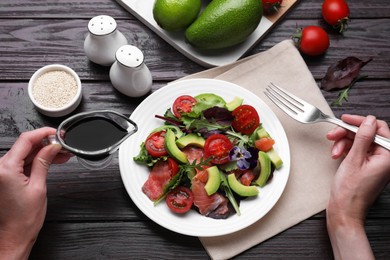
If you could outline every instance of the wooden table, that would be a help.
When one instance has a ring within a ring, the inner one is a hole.
[[[75,0],[62,1],[46,0],[1,0],[0,7],[0,153],[2,156],[22,132],[48,125],[55,127],[63,120],[43,116],[34,109],[27,96],[27,83],[32,74],[39,68],[47,64],[58,63],[71,67],[79,74],[83,85],[83,100],[76,112],[106,108],[130,115],[143,98],[127,98],[113,89],[108,76],[109,68],[92,64],[84,55],[83,44],[87,31],[87,23],[94,16],[104,14],[114,17],[118,23],[118,27],[132,43],[144,51],[145,61],[154,76],[153,91],[163,86],[168,82],[205,69],[183,56],[126,11],[114,1],[100,0],[83,1]],[[88,172],[73,159],[66,164],[52,167],[48,179],[48,209],[46,221],[31,254],[31,259],[150,259],[154,258],[207,259],[208,255],[197,238],[176,234],[154,223],[138,210],[126,192],[120,177],[117,156],[113,164],[104,170]],[[390,6],[387,0],[368,1],[364,0],[349,1],[352,19],[348,30],[343,36],[330,29],[321,19],[321,0],[306,0],[300,2],[249,54],[254,54],[268,49],[283,40],[289,38],[297,26],[321,25],[330,33],[331,46],[324,57],[304,59],[317,82],[323,77],[328,66],[340,59],[351,55],[364,59],[372,57],[372,61],[362,71],[368,78],[359,82],[351,89],[349,102],[340,107],[333,107],[335,114],[339,116],[343,113],[372,114],[390,123]],[[333,257],[326,229],[324,211],[238,256],[237,259],[261,258],[266,259],[332,259]],[[377,259],[390,259],[390,188],[388,187],[369,212],[367,222],[367,232]],[[322,92],[329,102],[336,98],[338,92]]]

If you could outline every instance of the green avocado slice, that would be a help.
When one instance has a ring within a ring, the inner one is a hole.
[[[230,174],[227,177],[229,185],[232,190],[239,195],[245,197],[253,196],[257,196],[259,192],[258,188],[255,186],[246,186],[240,183],[237,179],[234,173]]]
[[[255,180],[255,182],[258,186],[263,187],[265,186],[271,173],[271,161],[267,153],[260,151],[259,150],[258,157],[258,162],[260,165],[260,173],[259,177]]]
[[[232,111],[238,107],[238,106],[242,105],[243,101],[243,98],[238,97],[236,96],[233,100],[227,103],[226,103],[225,107],[230,111]]]
[[[168,154],[181,163],[185,164],[189,162],[188,161],[186,154],[181,151],[176,144],[176,137],[172,130],[168,129],[165,135],[164,144]]]
[[[194,133],[191,133],[180,138],[176,141],[176,145],[181,149],[189,145],[192,145],[203,148],[205,143],[205,139],[202,137]]]
[[[215,193],[219,188],[222,180],[220,174],[221,174],[217,166],[214,166],[207,168],[208,176],[208,180],[205,186],[205,189],[207,193],[209,196]]]

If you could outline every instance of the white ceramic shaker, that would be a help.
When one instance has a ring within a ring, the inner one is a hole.
[[[111,66],[109,75],[112,84],[117,90],[125,95],[132,97],[139,97],[147,94],[150,90],[152,86],[152,76],[148,68],[144,62],[144,56],[141,50],[135,46],[129,45],[124,45],[117,50],[116,55],[116,60]]]
[[[117,28],[117,24],[114,18],[110,16],[104,15],[94,16],[88,23],[88,28],[89,32],[84,42],[84,49],[86,56],[93,62],[105,66],[110,66],[114,63],[115,59],[115,54],[118,48],[129,43],[126,38]]]

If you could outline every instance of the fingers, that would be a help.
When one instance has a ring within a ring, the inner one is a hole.
[[[38,129],[31,131],[22,133],[8,153],[8,159],[13,163],[17,163],[21,161],[26,159],[36,148],[41,146],[42,140],[49,135],[55,134],[56,130],[53,128],[46,127]]]
[[[334,127],[326,136],[328,140],[334,141],[334,144],[332,148],[332,158],[336,159],[348,153],[350,149],[355,138],[356,134],[341,127]],[[388,124],[384,121],[380,120],[376,120],[373,116],[375,122],[372,124],[376,125],[376,134],[389,138],[390,136],[390,132]],[[357,126],[361,126],[367,117],[356,115],[343,114],[341,118],[345,122]],[[369,148],[371,143],[372,142],[368,141],[369,145],[368,146]]]
[[[62,152],[58,153],[56,157],[53,159],[52,164],[62,164],[66,162],[72,157],[74,156],[73,154],[69,153],[60,153]]]
[[[373,141],[375,135],[377,131],[377,122],[375,117],[370,115],[369,114],[362,122],[359,128],[357,133],[356,133],[354,142],[352,146],[349,154],[358,162],[362,162],[363,160],[366,156]]]
[[[32,163],[31,168],[31,173],[30,177],[31,183],[33,186],[38,185],[38,187],[44,187],[46,184],[46,179],[49,167],[52,163],[55,158],[62,148],[60,144],[52,144],[42,148],[37,154]]]
[[[333,159],[337,159],[341,157],[341,156],[345,156],[348,153],[352,146],[353,140],[352,140],[348,138],[342,138],[334,143],[331,153],[332,153],[332,157]]]

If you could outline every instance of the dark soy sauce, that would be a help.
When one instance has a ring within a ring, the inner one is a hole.
[[[124,129],[114,122],[102,117],[91,117],[79,121],[72,125],[66,132],[64,138],[65,143],[70,146],[76,149],[87,151],[95,151],[105,149],[113,145],[119,141],[128,133],[126,129]]]

